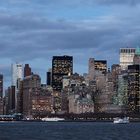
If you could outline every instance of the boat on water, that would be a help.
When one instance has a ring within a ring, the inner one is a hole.
[[[129,117],[125,117],[123,118],[117,117],[116,119],[115,117],[113,123],[116,124],[125,124],[130,122],[129,119]]]
[[[41,119],[43,121],[53,122],[62,121],[66,120],[64,118],[60,118],[56,117],[50,118],[46,117]]]

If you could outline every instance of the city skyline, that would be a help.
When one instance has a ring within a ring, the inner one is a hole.
[[[0,74],[2,74],[4,79],[3,81],[4,85],[5,86],[3,86],[5,90],[8,86],[12,85],[13,77],[12,73],[13,65],[22,65],[22,76],[24,79],[24,69],[26,65],[30,65],[31,64],[28,64],[20,62],[21,63],[17,62],[14,62],[10,64],[9,75],[10,73],[10,78],[8,80],[10,81],[4,81],[6,80],[4,72],[3,73],[1,72]],[[52,62],[54,56],[51,57],[52,59],[50,62],[50,66],[51,65],[45,72],[46,73],[43,73],[43,75],[39,73],[41,72],[36,70],[36,72],[34,68],[32,72],[32,73],[37,74],[41,76],[41,83],[43,84],[47,84],[46,77],[47,73],[51,68],[52,70]],[[113,63],[112,61],[112,64],[108,64],[108,60],[102,59],[97,59],[97,61],[106,61],[107,70],[108,68],[111,69],[112,65],[115,64],[120,64],[120,61],[117,62],[119,63]],[[81,75],[86,74],[84,73],[88,73],[89,66],[88,65],[88,61],[86,66],[85,64],[85,66],[87,70],[82,72],[83,73],[77,72],[79,71],[73,71],[73,73],[77,73]],[[65,56],[72,57],[74,56],[64,55],[60,55],[58,56],[58,55],[54,57],[61,57]],[[120,52],[121,49],[129,49],[128,47],[126,48],[120,48],[118,52]],[[138,48],[129,48],[132,49],[140,49]],[[73,61],[73,66],[75,66],[74,62],[74,58]],[[97,58],[93,58],[93,56],[91,59],[95,59]],[[120,59],[118,55],[118,60]],[[31,66],[31,68],[33,68],[32,65]],[[75,70],[74,67],[72,68]],[[87,58],[89,59],[91,58]],[[44,78],[43,76],[44,74]],[[120,53],[119,54],[120,56]]]
[[[46,72],[51,66],[51,60],[53,56],[58,55],[72,55],[74,59],[74,72],[77,72],[81,74],[88,71],[88,59],[93,57],[99,59],[107,60],[109,68],[113,63],[119,63],[119,48],[126,47],[136,47],[139,43],[139,19],[137,18],[140,12],[139,8],[140,6],[140,2],[136,0],[124,0],[123,2],[118,0],[110,0],[106,2],[102,0],[87,0],[86,2],[83,0],[75,0],[67,2],[63,0],[58,1],[54,0],[49,1],[45,0],[38,1],[38,0],[31,1],[27,0],[1,0],[0,11],[0,29],[1,33],[0,40],[1,45],[0,46],[1,50],[0,57],[0,73],[4,74],[4,81],[10,81],[11,77],[11,63],[20,62],[24,64],[29,63],[33,70],[33,72],[37,73],[42,76],[43,83],[45,82]]]

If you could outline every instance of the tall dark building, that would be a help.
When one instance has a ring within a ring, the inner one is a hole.
[[[47,78],[46,76],[46,84],[49,86],[53,85],[52,84],[52,69],[49,69],[47,73],[46,74]]]
[[[0,74],[0,98],[4,97],[3,96],[3,76],[4,75]]]
[[[61,91],[63,87],[63,76],[67,76],[73,74],[73,57],[71,56],[53,56],[52,63],[52,80],[53,96],[53,108],[56,113],[60,111],[61,111]]]
[[[51,72],[47,72],[47,85],[50,86],[51,84]]]
[[[62,82],[63,76],[71,75],[73,72],[73,57],[71,56],[53,56],[52,63],[52,85],[53,89],[57,91],[61,91],[62,87],[63,87]]]
[[[140,113],[140,65],[129,65],[128,68],[128,104],[131,112]]]
[[[24,71],[24,77],[29,76],[32,74],[31,69],[29,66],[29,64],[25,64]]]
[[[10,86],[12,87],[8,87],[7,95],[8,93],[7,97],[8,95],[8,113],[10,113],[14,111],[15,111],[15,86]]]

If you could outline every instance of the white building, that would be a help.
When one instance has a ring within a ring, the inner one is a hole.
[[[133,65],[133,61],[135,54],[135,48],[120,48],[120,65],[122,70],[127,70],[128,65]]]
[[[15,86],[15,109],[17,106],[17,95],[19,88],[20,80],[24,79],[23,78],[23,68],[22,64],[16,63],[17,64],[12,64],[11,69],[12,67],[12,86]]]
[[[68,76],[63,76],[63,81],[62,79],[63,85],[63,89],[68,86],[69,86],[70,82],[70,77]]]
[[[22,64],[16,63],[17,64],[12,64],[12,85],[17,87],[17,83],[18,79],[22,79],[23,77],[23,68]]]

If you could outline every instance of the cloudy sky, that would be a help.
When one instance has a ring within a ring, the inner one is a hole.
[[[5,78],[4,78],[6,85],[10,84],[11,76],[10,69],[11,63],[20,62],[24,64],[28,62],[31,66],[34,73],[40,74],[42,78],[42,82],[45,82],[46,72],[51,66],[52,55],[72,55],[74,58],[74,72],[82,73],[87,72],[88,68],[88,58],[93,57],[97,59],[106,59],[108,62],[108,66],[114,63],[119,63],[119,48],[128,46],[129,47],[136,47],[140,42],[140,0],[0,0],[0,73],[3,73]]]

